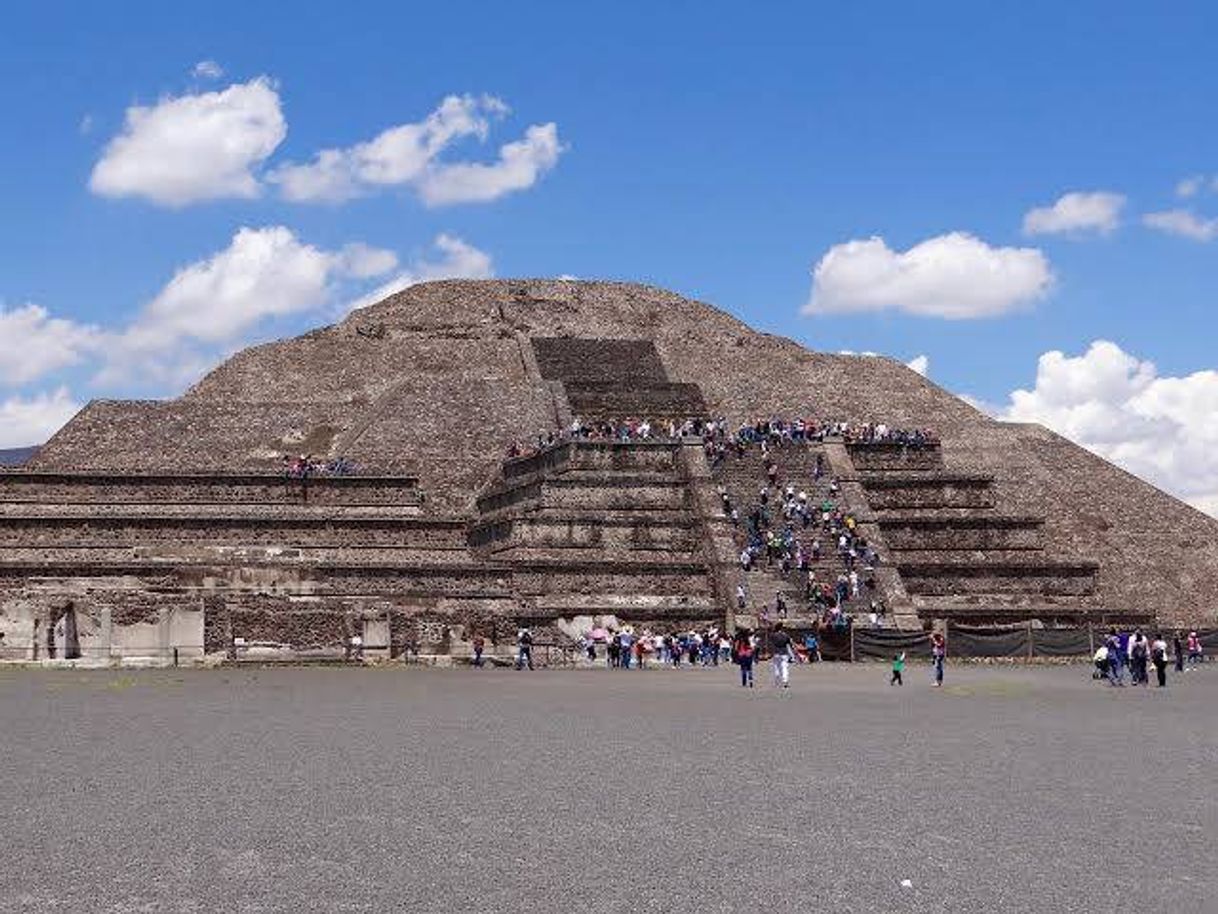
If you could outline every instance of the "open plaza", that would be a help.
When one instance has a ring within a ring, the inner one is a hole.
[[[0,731],[5,738],[0,829],[6,837],[0,911],[731,911],[743,909],[859,911],[1089,911],[1114,905],[1127,910],[1213,911],[1218,903],[1213,850],[1218,812],[1212,781],[1218,742],[1212,711],[1218,695],[1218,669],[1207,665],[1171,678],[1167,688],[1113,688],[1092,680],[1089,666],[948,665],[944,688],[932,689],[929,665],[910,664],[903,687],[890,687],[887,664],[798,665],[788,690],[775,689],[761,666],[756,689],[740,689],[734,667],[644,671],[290,667],[244,667],[213,670],[0,670]]]

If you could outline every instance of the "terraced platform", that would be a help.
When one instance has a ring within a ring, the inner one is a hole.
[[[710,306],[638,284],[527,280],[423,283],[309,334],[239,352],[176,400],[92,402],[20,469],[0,470],[0,629],[8,659],[145,656],[223,656],[239,640],[277,643],[303,651],[334,650],[355,634],[389,654],[464,652],[475,634],[505,644],[524,621],[546,638],[563,639],[591,621],[627,620],[654,628],[734,623],[740,533],[722,513],[721,489],[742,505],[755,497],[765,471],[754,455],[711,469],[698,440],[565,443],[508,461],[505,453],[581,424],[648,418],[659,436],[688,418],[805,417],[935,430],[941,444],[919,448],[828,439],[781,452],[782,471],[818,499],[826,483],[812,478],[816,455],[880,558],[874,585],[902,627],[1018,619],[1073,622],[1127,618],[1205,625],[1218,608],[1218,523],[1040,427],[996,422],[890,359],[822,354],[749,328]],[[351,460],[361,471],[348,477],[283,478],[282,457],[302,453]],[[783,591],[794,609],[799,585],[764,568],[748,577],[750,612]],[[836,574],[832,550],[825,544],[824,575]]]

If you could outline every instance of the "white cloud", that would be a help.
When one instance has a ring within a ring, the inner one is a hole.
[[[180,269],[125,330],[113,336],[105,351],[107,362],[94,380],[101,385],[118,384],[136,377],[174,387],[195,380],[218,359],[244,344],[268,321],[295,315],[333,316],[336,304],[372,279],[399,269],[399,258],[391,251],[356,242],[333,252],[304,243],[285,226],[239,229],[226,249]],[[439,257],[419,259],[374,290],[360,297],[356,306],[368,305],[414,282],[435,278],[491,276],[492,268],[490,256],[456,237],[442,234],[433,242]]]
[[[432,259],[420,257],[407,269],[381,285],[344,306],[341,313],[347,313],[376,303],[418,282],[452,278],[481,279],[493,276],[493,263],[488,254],[454,236],[442,234],[435,239],[433,245],[440,257]]]
[[[1181,180],[1177,184],[1175,190],[1176,195],[1181,198],[1190,198],[1196,196],[1199,191],[1206,185],[1206,179],[1202,176],[1198,175],[1194,175]]]
[[[52,318],[46,309],[33,303],[9,310],[0,307],[0,382],[12,385],[25,384],[51,372],[75,365],[99,345],[101,336],[97,328],[61,318]]]
[[[240,228],[227,248],[211,257],[180,269],[146,308],[126,336],[137,348],[158,347],[168,340],[191,338],[207,342],[229,341],[264,317],[280,316],[316,308],[326,300],[330,277],[341,257],[300,242],[291,231],[282,225],[258,229]]]
[[[200,61],[192,68],[192,76],[204,79],[220,79],[224,74],[224,70],[218,63],[209,59]]]
[[[1180,377],[1160,376],[1152,363],[1128,354],[1113,342],[1095,341],[1083,355],[1071,357],[1055,350],[1040,356],[1034,388],[1014,391],[1007,406],[998,413],[998,418],[1042,423],[1085,447],[1218,517],[1218,372],[1207,370]]]
[[[152,107],[134,106],[127,110],[123,132],[111,140],[91,174],[90,187],[94,193],[110,197],[140,196],[162,205],[179,206],[210,199],[257,197],[261,187],[253,172],[281,143],[287,131],[277,91],[267,78],[257,78],[245,84],[234,84],[221,91],[164,98]]]
[[[283,318],[325,320],[375,302],[415,282],[445,278],[485,278],[494,275],[490,255],[451,234],[438,234],[431,248],[404,265],[395,252],[356,241],[331,251],[305,243],[285,226],[239,229],[224,249],[177,270],[160,292],[123,327],[98,327],[51,316],[44,308],[31,304],[8,310],[0,306],[0,385],[20,386],[54,372],[82,365],[90,372],[93,387],[110,393],[135,387],[143,393],[174,393],[201,376],[220,359],[264,336],[270,329],[283,330]],[[394,274],[371,290],[371,282]]]
[[[492,200],[511,191],[527,188],[555,163],[561,151],[554,124],[528,127],[524,139],[504,145],[495,164],[441,162],[439,158],[449,146],[466,137],[486,141],[492,124],[508,112],[507,106],[496,97],[463,95],[446,97],[437,109],[420,122],[401,124],[386,130],[369,141],[349,147],[322,150],[309,164],[283,164],[272,171],[267,179],[278,186],[283,197],[294,202],[340,202],[393,186],[414,187],[429,205]]]
[[[424,202],[430,206],[470,202],[489,202],[514,191],[530,188],[541,175],[553,167],[562,151],[555,123],[528,127],[524,139],[501,146],[499,160],[491,164],[475,163],[440,164],[428,170],[420,181],[419,192]]]
[[[398,256],[393,251],[372,247],[360,242],[344,245],[340,253],[339,267],[341,271],[355,278],[372,278],[389,272],[398,266]]]
[[[345,149],[327,149],[319,152],[311,164],[284,164],[273,170],[268,179],[278,185],[285,199],[299,202],[341,202],[386,186],[409,184],[419,178],[432,160],[454,141],[471,135],[484,140],[489,133],[491,120],[504,116],[508,108],[494,96],[447,96],[437,109],[420,122],[403,124],[387,129],[371,140]]]
[[[1055,234],[1068,234],[1079,235],[1091,232],[1107,235],[1117,228],[1126,199],[1123,195],[1111,192],[1099,191],[1095,192],[1073,192],[1064,194],[1051,206],[1032,209],[1024,217],[1023,230],[1026,235]]]
[[[1000,315],[1045,296],[1054,281],[1050,267],[1042,252],[1033,248],[993,247],[970,234],[955,232],[931,238],[903,252],[892,251],[881,237],[851,241],[832,247],[815,266],[811,298],[801,311],[810,315],[898,310],[914,315],[955,319],[983,318]]]
[[[1186,210],[1177,209],[1146,214],[1142,220],[1145,225],[1156,230],[1202,242],[1207,242],[1218,237],[1218,218],[1204,219]]]
[[[906,363],[906,366],[920,375],[926,378],[929,368],[929,357],[922,353]]]
[[[43,392],[28,398],[12,396],[0,401],[0,447],[20,447],[42,444],[79,411],[82,405],[74,401],[64,386],[52,392]]]

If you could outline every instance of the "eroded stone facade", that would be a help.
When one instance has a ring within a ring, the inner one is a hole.
[[[44,654],[70,609],[80,649],[122,654],[173,646],[223,654],[238,642],[335,651],[355,632],[386,653],[459,650],[476,631],[504,646],[522,619],[556,638],[572,616],[628,618],[654,627],[731,620],[735,543],[718,510],[716,480],[696,444],[566,446],[525,461],[503,461],[508,445],[567,427],[574,417],[649,416],[659,427],[694,410],[733,421],[796,416],[934,428],[942,448],[917,451],[825,445],[844,497],[884,556],[880,586],[907,625],[949,616],[965,619],[1157,617],[1169,623],[1213,621],[1218,601],[1218,523],[1040,427],[997,423],[893,360],[814,353],[786,339],[756,332],[714,307],[646,286],[614,283],[525,280],[422,283],[311,334],[238,352],[178,399],[165,402],[99,401],[90,404],[19,472],[0,473],[0,622],[8,654]],[[280,477],[283,454],[349,458],[362,475],[302,484]]]

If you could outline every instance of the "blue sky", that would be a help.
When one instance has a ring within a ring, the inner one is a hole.
[[[1136,441],[1192,434],[1180,447],[1203,451],[1188,416],[1203,420],[1218,324],[1212,307],[1218,274],[1218,127],[1213,46],[1218,10],[1213,4],[1026,3],[775,4],[365,3],[308,14],[269,4],[211,2],[188,16],[173,4],[6,3],[0,38],[0,96],[9,126],[0,156],[0,301],[10,317],[0,347],[1,445],[53,426],[57,412],[95,396],[173,394],[190,374],[143,368],[157,339],[166,345],[161,359],[196,368],[243,343],[333,320],[345,304],[395,278],[456,272],[641,280],[714,302],[759,328],[790,335],[816,348],[927,357],[931,379],[1019,418],[1039,418],[1112,457],[1129,444],[1121,429],[1138,425]],[[259,76],[275,99],[284,134],[243,170],[255,187],[244,195],[200,189],[196,200],[168,204],[140,187],[143,159],[106,187],[91,179],[124,131],[128,109],[250,86]],[[428,202],[428,178],[358,186],[341,202],[287,200],[275,169],[312,162],[322,149],[348,150],[397,125],[421,123],[449,96],[470,97],[481,125],[447,143],[427,167],[495,161],[501,145],[523,140],[530,126],[552,125],[558,149],[522,186],[485,192],[482,200]],[[201,341],[191,328],[212,320],[204,297],[166,292],[175,273],[228,251],[239,228],[288,230],[292,244],[331,255],[356,242],[397,255],[397,269],[380,273],[328,265],[321,291],[270,315],[257,306]],[[1200,502],[1218,493],[1218,466],[1170,466],[1146,453],[1126,464]],[[1088,195],[1038,234],[1024,232],[1024,216],[1069,194]],[[140,347],[96,342],[147,324],[152,309],[163,332]],[[827,264],[816,314],[805,314],[816,264]],[[935,244],[952,233],[971,235],[976,245]],[[1214,480],[1191,492],[1184,477],[1201,472]],[[1019,408],[1009,398],[1018,387],[1033,396]],[[1057,372],[1038,358],[1062,350]],[[937,317],[938,301],[966,316]],[[1117,351],[1091,352],[1096,340],[1112,341]],[[30,360],[49,345],[45,371]],[[436,249],[441,234],[465,247]],[[510,114],[478,100],[502,99]],[[1176,213],[1148,226],[1149,213]]]

